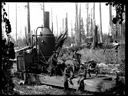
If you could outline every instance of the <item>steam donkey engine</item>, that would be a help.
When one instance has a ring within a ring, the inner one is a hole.
[[[51,55],[52,55],[55,50],[55,38],[53,34],[49,28],[49,13],[47,12],[45,12],[45,16],[46,15],[44,19],[45,20],[44,23],[44,27],[38,27],[36,30],[36,34],[32,35],[32,40],[31,45],[25,48],[21,49],[16,53],[18,53],[17,58],[17,71],[18,75],[21,79],[25,80],[25,79],[27,75],[25,74],[32,73],[38,74],[42,72],[46,72],[47,71],[46,69],[48,66],[47,61]],[[37,36],[37,33],[38,29],[42,29],[39,36],[38,34]]]

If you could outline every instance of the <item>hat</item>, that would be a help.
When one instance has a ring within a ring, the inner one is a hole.
[[[68,62],[67,67],[70,67],[70,64]]]

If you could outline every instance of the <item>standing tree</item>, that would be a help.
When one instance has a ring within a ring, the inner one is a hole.
[[[93,5],[93,36],[92,49],[95,49],[97,47],[98,43],[98,37],[97,30],[98,28],[95,24],[95,2]]]
[[[31,25],[30,20],[30,6],[28,1],[27,5],[27,9],[28,15],[27,13],[28,17],[27,15],[28,25],[28,37],[29,45],[31,45],[31,27],[30,23]]]
[[[78,34],[79,38],[79,46],[81,43],[81,4],[79,10],[78,23],[78,33],[79,35]]]
[[[29,46],[28,37],[27,28],[25,26],[25,39],[26,37],[25,43],[28,47]]]
[[[56,24],[57,30],[57,38],[58,36],[58,19],[56,15],[56,22],[57,26]]]
[[[112,27],[113,29],[112,24],[112,7],[113,6],[109,5],[109,24],[110,28],[109,26],[110,30],[109,28],[110,34],[112,34]]]
[[[86,42],[84,42],[85,40],[85,36],[86,38],[85,33],[84,27],[83,18],[81,18],[80,30],[81,32],[81,42],[84,43]]]
[[[87,30],[87,37],[89,34],[89,30],[88,25],[89,27],[89,23],[88,10],[89,9],[88,6],[89,7],[87,2],[87,19],[86,18],[87,22],[86,24]]]
[[[94,33],[93,34],[93,38],[92,49],[96,49],[94,48],[98,47],[98,27],[99,26],[95,25]]]
[[[66,12],[65,24],[65,31],[67,31],[67,37],[68,35],[68,14]]]
[[[16,46],[18,46],[17,37],[17,2],[16,5]]]
[[[51,30],[53,33],[53,19],[52,12],[52,8],[51,10]]]
[[[102,16],[101,7],[101,3],[99,3],[99,7],[100,19],[100,43],[103,43],[103,39],[102,32]]]
[[[90,25],[91,28],[89,29],[91,29],[90,32],[91,37],[93,34],[93,17],[92,13],[93,15],[93,10],[91,8],[91,12],[90,23],[91,27]]]
[[[78,28],[78,4],[76,2],[75,6],[76,8],[76,12],[75,25],[75,42],[77,46],[79,41]]]

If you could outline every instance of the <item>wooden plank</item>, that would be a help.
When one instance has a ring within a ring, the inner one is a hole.
[[[16,52],[16,53],[21,51],[26,50],[30,48],[30,46],[26,46],[22,48],[14,51]]]

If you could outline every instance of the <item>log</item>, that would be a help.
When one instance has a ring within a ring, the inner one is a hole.
[[[116,83],[111,80],[113,79],[109,80],[105,79],[106,78],[111,78],[106,76],[101,76],[100,78],[96,77],[97,78],[93,77],[95,78],[89,78],[85,80],[84,81],[85,86],[84,91],[95,92],[104,92],[109,89],[115,86],[112,86]],[[64,80],[63,78],[65,77],[61,76],[53,76],[49,77],[51,76],[46,76],[40,75],[39,78],[40,76],[40,80],[42,84],[45,84],[51,86],[59,87],[64,88]],[[78,78],[75,78],[71,81],[73,81],[73,85],[72,86],[69,82],[69,88],[72,89],[77,90],[79,85],[78,86],[77,80],[78,82]]]

